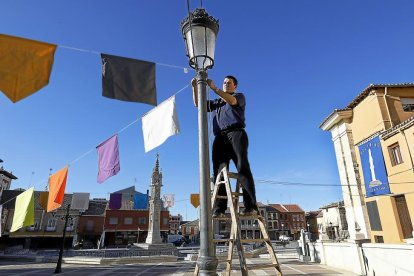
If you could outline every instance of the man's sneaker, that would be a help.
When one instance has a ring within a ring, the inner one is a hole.
[[[239,214],[242,216],[249,216],[258,215],[259,213],[258,209],[256,208],[258,207],[254,207],[252,208],[247,209],[249,208],[247,208],[242,210]]]
[[[225,216],[225,210],[223,210],[219,208],[214,208],[213,211],[212,217],[215,218],[220,218]]]

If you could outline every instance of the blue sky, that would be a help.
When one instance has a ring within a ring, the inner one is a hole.
[[[250,141],[249,154],[254,177],[256,181],[257,199],[264,203],[297,203],[305,210],[314,210],[325,204],[342,199],[335,157],[330,135],[317,127],[333,109],[344,107],[371,83],[390,83],[413,82],[413,38],[412,1],[229,1],[211,0],[202,2],[208,13],[221,21],[216,47],[215,66],[208,75],[219,85],[226,74],[235,75],[239,80],[238,90],[245,93],[247,101],[246,122]],[[119,134],[121,172],[102,184],[96,184],[97,164],[96,146],[151,109],[149,105],[111,100],[101,96],[101,64],[98,52],[186,67],[188,63],[179,26],[187,14],[186,1],[81,0],[61,1],[39,1],[1,0],[0,33],[8,34],[91,51],[84,52],[58,47],[49,85],[33,95],[15,104],[11,103],[4,95],[0,94],[0,109],[1,113],[0,158],[4,160],[4,169],[11,170],[19,179],[13,183],[12,188],[35,186],[36,190],[44,190],[50,167],[54,172],[91,150],[93,151],[69,167],[67,192],[90,192],[92,197],[108,197],[109,193],[135,184],[138,191],[145,192],[148,187],[156,153],[160,153],[160,164],[164,176],[162,194],[176,194],[176,206],[170,210],[175,214],[179,213],[189,220],[197,217],[197,211],[189,202],[190,193],[198,193],[198,141],[197,110],[193,107],[190,87],[179,93],[176,98],[181,133],[149,153],[144,153],[141,122],[135,124]],[[158,65],[156,79],[158,102],[163,101],[189,83],[194,74],[192,70],[186,75],[181,69]],[[306,185],[278,185],[283,182],[306,183]],[[192,9],[200,5],[200,1],[189,1]],[[338,186],[316,186],[311,184],[330,184]]]

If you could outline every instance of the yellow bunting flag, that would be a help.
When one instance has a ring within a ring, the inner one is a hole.
[[[42,191],[44,192],[40,192],[39,196],[39,200],[38,202],[41,207],[45,210],[47,209],[47,207],[49,192],[47,191]]]
[[[57,46],[52,44],[1,34],[0,35],[0,90],[14,103],[34,93],[49,83],[50,75],[54,60],[54,54]]]
[[[67,166],[62,169],[49,177],[49,194],[47,206],[47,212],[53,211],[61,206],[63,202],[64,194],[66,185],[68,170],[68,166]]]
[[[30,226],[34,224],[34,188],[30,188],[16,197],[15,206],[12,225],[10,231],[10,232],[14,232],[25,226]]]
[[[190,200],[192,205],[196,208],[200,205],[200,201],[199,194],[191,194],[191,198]]]

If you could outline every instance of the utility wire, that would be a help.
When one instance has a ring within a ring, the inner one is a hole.
[[[344,184],[324,183],[309,183],[295,182],[283,181],[271,180],[259,179],[255,179],[255,181],[259,183],[263,183],[273,185],[278,185],[299,186],[310,186],[308,187],[315,186],[329,187],[330,186],[334,187],[338,187],[345,186],[343,187],[352,186],[361,186],[364,184],[358,185],[360,184]],[[387,184],[391,185],[414,184],[414,181],[408,181],[406,182],[390,182]]]

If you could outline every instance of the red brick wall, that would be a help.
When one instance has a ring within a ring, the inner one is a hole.
[[[122,230],[129,231],[135,231],[139,228],[143,231],[147,231],[149,226],[149,211],[145,210],[107,210],[105,218],[105,229],[109,230],[113,230],[122,231]],[[160,218],[160,230],[165,231],[169,230],[169,211],[161,211]],[[109,223],[111,217],[118,217],[118,222],[115,226]],[[132,224],[125,224],[124,222],[125,218],[132,218]],[[140,223],[140,218],[145,218],[145,223]],[[166,222],[164,225],[164,221]]]

